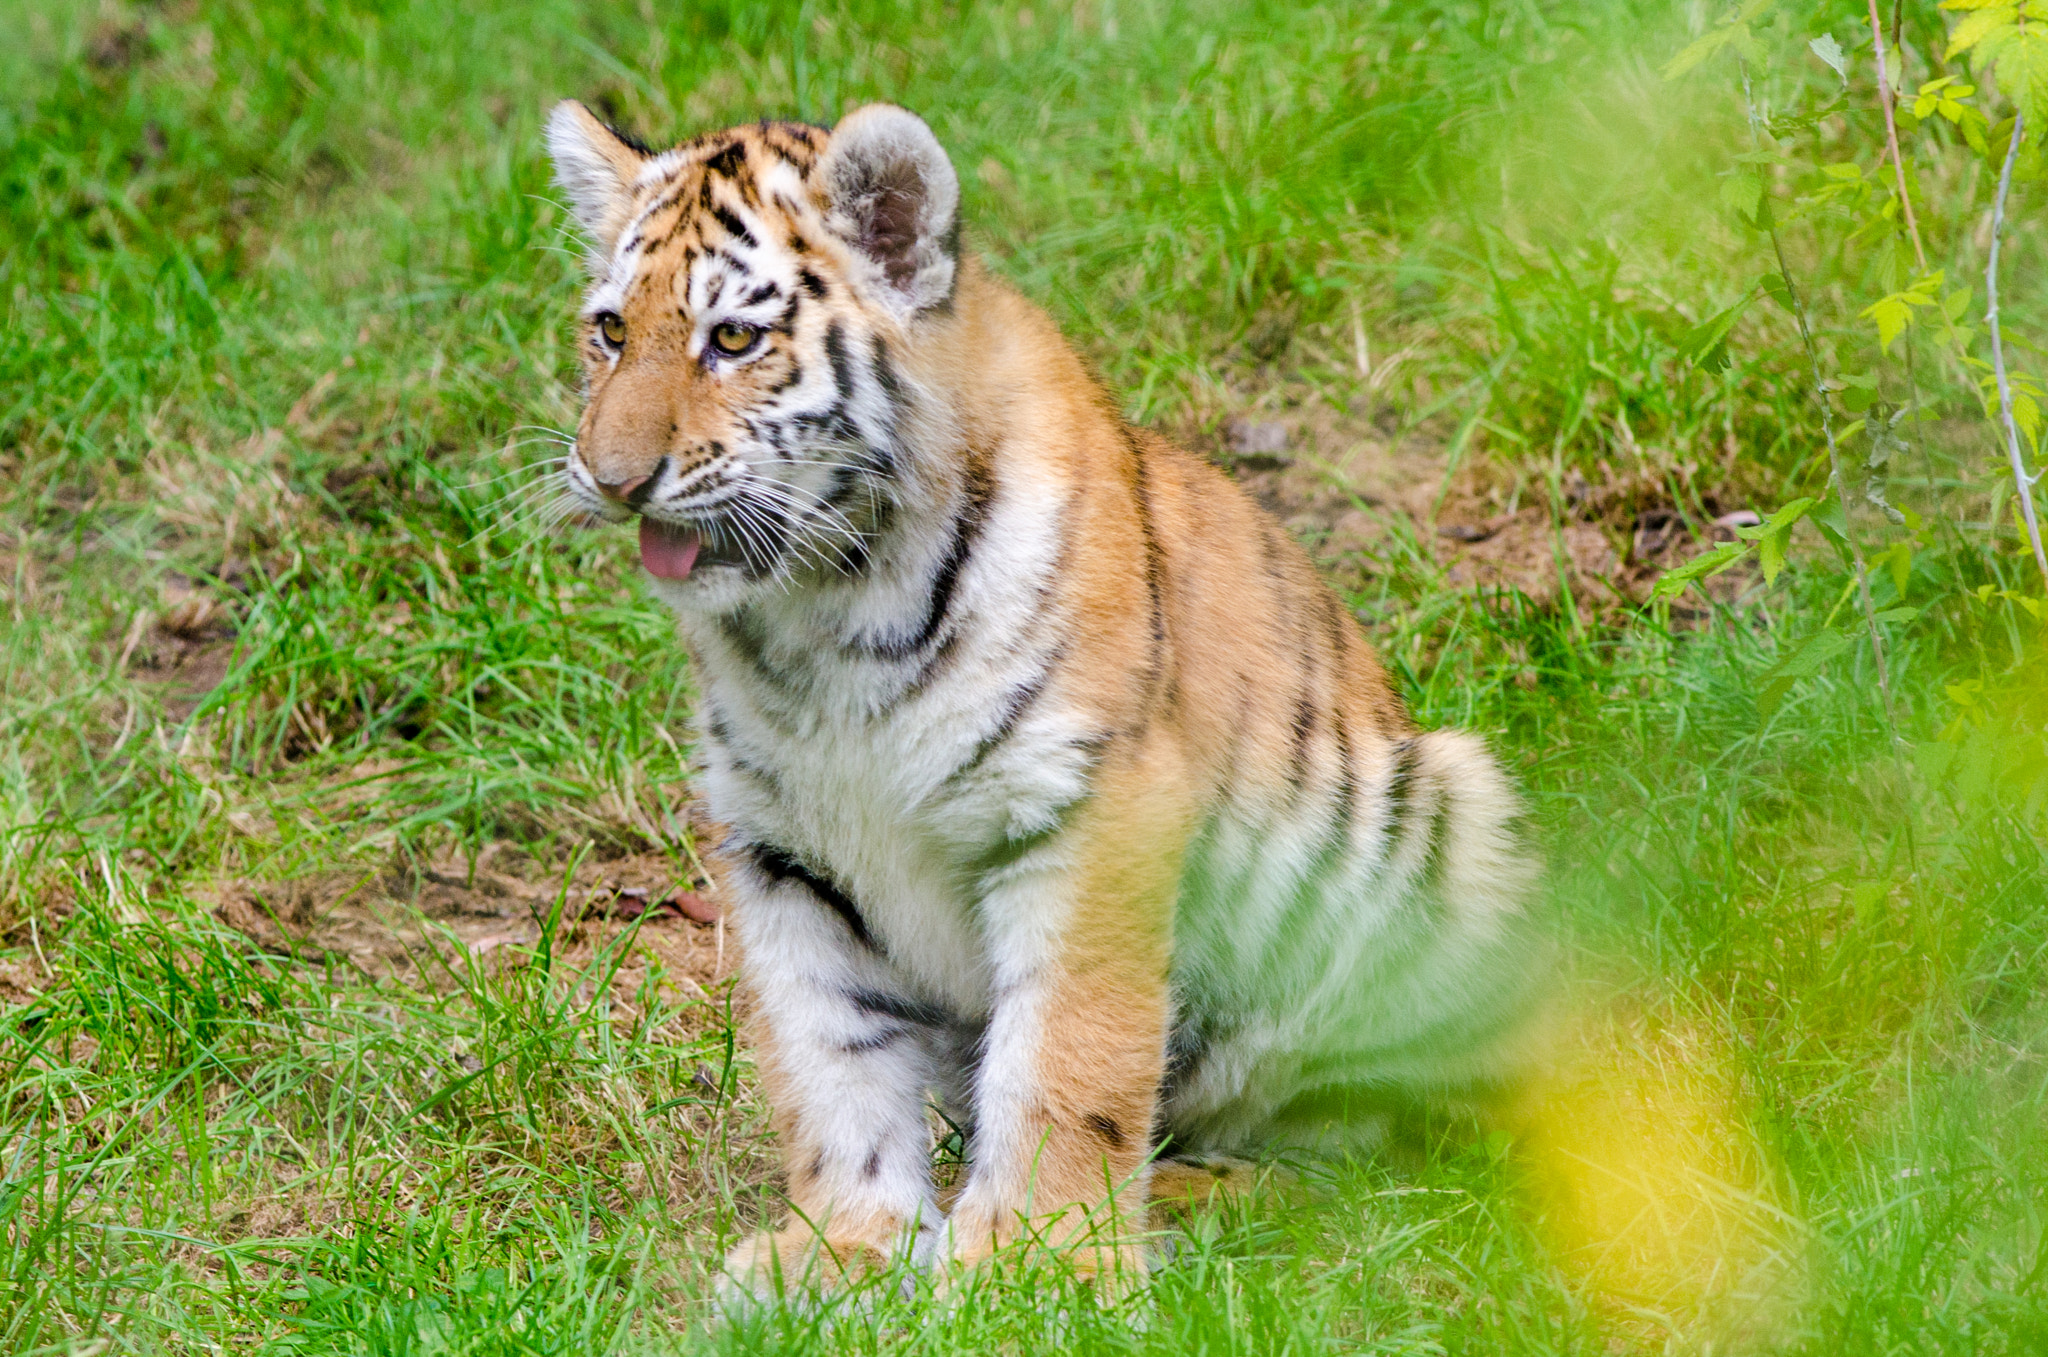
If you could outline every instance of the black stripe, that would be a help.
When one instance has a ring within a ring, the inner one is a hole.
[[[1420,879],[1424,886],[1432,890],[1441,885],[1445,871],[1447,851],[1449,799],[1453,792],[1447,787],[1439,785],[1436,796],[1433,800],[1427,832],[1427,845]]]
[[[747,306],[757,305],[779,294],[780,290],[778,285],[772,282],[763,284],[742,298],[741,304]]]
[[[804,289],[815,298],[824,298],[828,291],[826,283],[814,272],[808,268],[801,268],[799,275],[799,280]],[[800,253],[806,248],[800,237],[792,237],[792,249]]]
[[[742,219],[723,204],[713,202],[710,209],[713,217],[728,233],[737,242],[749,248],[758,248],[758,242]]]
[[[1394,765],[1389,776],[1386,791],[1388,806],[1386,822],[1390,855],[1398,844],[1401,830],[1409,810],[1416,753],[1415,740],[1409,737],[1396,744]]]
[[[1160,1101],[1162,1108],[1180,1088],[1184,1087],[1206,1058],[1212,1043],[1208,1022],[1204,1018],[1183,1013],[1168,1035],[1165,1054],[1165,1067],[1161,1084]]]
[[[904,391],[900,379],[889,356],[885,340],[879,334],[871,339],[871,361],[876,376],[892,408],[899,406],[903,403]]]
[[[839,916],[859,943],[871,950],[879,951],[858,907],[837,885],[811,871],[785,850],[771,845],[753,843],[748,850],[756,867],[772,881],[779,884],[790,882],[803,886]]]
[[[732,768],[767,784],[771,793],[780,799],[783,786],[775,773],[752,760],[740,749],[732,731],[722,712],[712,708],[704,722],[704,733],[723,750]]]
[[[962,500],[954,516],[951,541],[934,574],[924,618],[908,638],[871,643],[868,649],[884,659],[899,660],[917,653],[930,643],[948,616],[961,571],[968,560],[982,530],[993,491],[985,470],[970,462]]]
[[[828,327],[825,338],[826,351],[832,367],[835,386],[842,404],[851,400],[854,394],[853,377],[842,324],[835,320]],[[843,418],[843,410],[834,410],[834,414]]]
[[[1001,716],[993,730],[979,741],[971,755],[949,776],[949,780],[970,774],[1010,738],[1022,717],[1043,693],[1055,669],[1064,657],[1065,651],[1063,647],[1054,652],[1036,674],[1011,690],[1004,703]]]
[[[958,657],[963,637],[958,628],[948,634],[920,665],[917,672],[903,688],[887,705],[885,710],[922,695],[930,686],[947,672]]]
[[[1346,653],[1349,641],[1357,636],[1357,623],[1343,607],[1334,593],[1327,589],[1322,589],[1321,594],[1323,600],[1327,635],[1335,655],[1341,657]]]
[[[687,187],[685,183],[677,181],[652,205],[641,214],[641,220],[652,220],[655,216],[679,206]],[[683,224],[678,222],[671,225],[670,235]]]
[[[730,178],[738,176],[744,169],[746,164],[746,151],[743,143],[736,139],[729,142],[703,162],[705,170]]]
[[[1113,1149],[1121,1149],[1125,1143],[1124,1133],[1114,1118],[1102,1113],[1091,1113],[1084,1117],[1084,1123]]]
[[[1166,631],[1163,602],[1163,551],[1153,521],[1148,464],[1139,441],[1127,426],[1123,433],[1133,461],[1133,492],[1146,558],[1146,579],[1151,637],[1145,680],[1147,702],[1155,692],[1163,674]]]
[[[760,676],[772,686],[783,691],[788,691],[788,678],[766,661],[765,640],[759,633],[752,610],[744,608],[718,618],[718,632]]]
[[[909,1029],[899,1026],[884,1027],[873,1034],[842,1043],[839,1048],[843,1054],[856,1055],[873,1053],[887,1048],[910,1034]]]
[[[1389,781],[1388,852],[1390,858],[1409,837],[1407,824],[1413,808],[1413,788],[1419,754],[1417,742],[1412,738],[1400,742],[1395,769]],[[1440,883],[1444,868],[1445,832],[1448,808],[1447,790],[1439,784],[1428,813],[1430,822],[1424,828],[1427,843],[1420,879],[1426,887]]]
[[[1045,827],[1025,834],[1000,840],[975,858],[970,865],[972,871],[985,882],[987,876],[1013,865],[1038,848],[1054,840],[1067,829],[1073,817],[1090,799],[1090,794],[1085,793],[1053,812],[1053,822]]]
[[[1338,786],[1338,805],[1326,851],[1332,859],[1340,857],[1349,847],[1357,809],[1358,789],[1353,763],[1354,753],[1346,722],[1340,711],[1333,722],[1339,767]]]
[[[1292,732],[1291,763],[1294,791],[1298,796],[1306,785],[1310,772],[1307,762],[1309,746],[1316,724],[1317,712],[1310,695],[1305,690],[1297,700],[1291,726]]]
[[[847,992],[846,997],[854,1007],[867,1014],[888,1017],[911,1025],[940,1028],[953,1024],[954,1016],[938,1006],[877,990],[857,989]]]
[[[870,369],[883,392],[885,409],[886,447],[870,447],[881,475],[892,475],[894,471],[894,449],[899,440],[902,415],[906,402],[904,388],[890,358],[886,342],[879,335],[871,337]]]

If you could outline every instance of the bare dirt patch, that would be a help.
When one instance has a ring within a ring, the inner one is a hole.
[[[1392,422],[1317,400],[1288,403],[1288,394],[1267,392],[1256,407],[1224,419],[1212,430],[1193,422],[1174,431],[1183,443],[1212,457],[1296,534],[1340,583],[1360,583],[1381,572],[1389,556],[1417,556],[1435,566],[1450,587],[1487,591],[1516,590],[1542,608],[1560,604],[1567,587],[1580,611],[1603,615],[1642,606],[1660,574],[1715,542],[1732,540],[1739,514],[1719,515],[1712,504],[1683,509],[1671,503],[1667,484],[1649,475],[1613,474],[1594,484],[1572,471],[1557,488],[1517,480],[1486,457],[1470,457],[1447,469],[1446,430],[1429,427],[1404,433]],[[1717,597],[1739,589],[1746,578],[1738,571],[1708,583]]]
[[[181,574],[173,573],[163,582],[161,607],[153,614],[139,609],[122,644],[120,663],[124,668],[132,660],[137,676],[159,688],[166,716],[173,722],[182,721],[226,678],[232,667],[235,644],[235,618],[231,607],[218,592],[202,587]]]
[[[431,989],[453,988],[477,968],[527,964],[545,948],[554,964],[585,968],[631,929],[635,936],[611,977],[614,991],[634,992],[658,966],[662,984],[681,999],[699,998],[726,982],[737,960],[719,908],[703,883],[677,871],[670,857],[652,853],[580,864],[565,882],[558,868],[529,859],[512,844],[490,844],[474,861],[452,858],[415,866],[397,865],[325,872],[285,882],[227,881],[206,892],[217,918],[272,955],[354,971],[366,980],[391,979]]]

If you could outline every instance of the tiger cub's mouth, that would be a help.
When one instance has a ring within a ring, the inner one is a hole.
[[[680,581],[687,579],[697,561],[703,542],[700,534],[677,526],[659,523],[643,517],[640,522],[640,544],[642,564],[648,573],[658,578]]]
[[[773,562],[764,543],[750,542],[722,521],[696,527],[662,522],[643,516],[641,523],[641,567],[656,579],[680,581],[717,565],[725,565],[754,576]]]

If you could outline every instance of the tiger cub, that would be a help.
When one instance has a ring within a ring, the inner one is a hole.
[[[1345,608],[1278,524],[1207,463],[1130,424],[1046,316],[961,250],[957,173],[927,124],[901,107],[867,105],[829,129],[765,120],[654,153],[565,101],[546,127],[557,178],[590,245],[580,336],[588,399],[562,478],[596,520],[636,523],[648,587],[677,614],[701,689],[701,793],[727,834],[714,856],[744,957],[756,1053],[786,1163],[792,1223],[742,1244],[726,1263],[729,1284],[756,1291],[809,1275],[819,1286],[899,1257],[972,1263],[1017,1236],[1067,1244],[1084,1272],[1139,1259],[1115,1221],[1140,1221],[1158,1156],[1369,1147],[1401,1104],[1485,1092],[1524,1056],[1531,978],[1523,902],[1535,877],[1509,782],[1476,738],[1417,730]],[[933,1188],[928,1099],[965,1133],[968,1167],[948,1212]]]

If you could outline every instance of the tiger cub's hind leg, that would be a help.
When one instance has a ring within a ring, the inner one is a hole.
[[[1155,1228],[1172,1215],[1215,1206],[1247,1195],[1258,1185],[1261,1177],[1260,1167],[1250,1161],[1226,1156],[1175,1156],[1155,1162],[1150,1185],[1150,1197]]]

